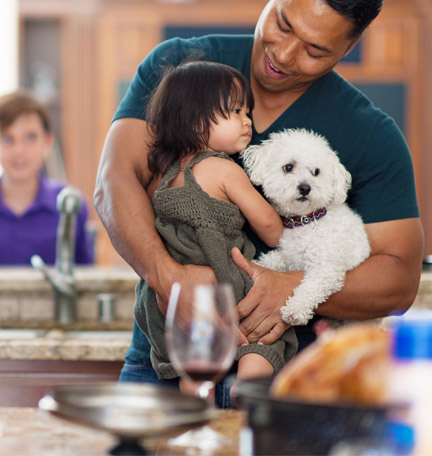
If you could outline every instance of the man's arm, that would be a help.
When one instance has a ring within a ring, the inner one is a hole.
[[[180,265],[171,258],[156,230],[153,210],[148,192],[152,191],[153,176],[147,166],[147,142],[149,138],[145,120],[126,118],[117,120],[111,126],[104,145],[97,176],[94,204],[115,249],[148,284],[156,292],[163,302],[167,303],[172,282],[177,281],[215,282],[213,271],[209,268]]]
[[[344,288],[333,295],[316,310],[318,314],[327,317],[354,320],[363,320],[384,317],[396,312],[404,312],[410,307],[417,293],[420,278],[423,250],[423,233],[420,220],[415,218],[368,224],[366,226],[372,252],[371,256],[355,269],[347,273]],[[264,269],[248,261],[237,251],[233,250],[233,258],[237,265],[245,270],[254,280],[254,284],[248,295],[238,306],[239,317],[244,319],[239,327],[251,342],[259,340],[267,344],[272,343],[280,337],[287,326],[281,319],[280,309],[304,276],[302,271],[282,273]]]

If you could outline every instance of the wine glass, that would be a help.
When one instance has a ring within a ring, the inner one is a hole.
[[[197,384],[196,394],[201,398],[208,399],[210,391],[230,368],[234,360],[237,347],[237,326],[238,322],[235,310],[235,298],[231,284],[221,284],[186,286],[175,283],[172,287],[166,317],[166,329],[165,334],[168,355],[176,371],[181,377]]]

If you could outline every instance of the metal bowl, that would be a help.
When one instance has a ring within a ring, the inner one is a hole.
[[[105,383],[101,384],[67,386],[56,388],[39,401],[39,408],[47,411],[60,418],[86,426],[107,431],[118,437],[122,444],[111,450],[111,454],[123,454],[121,448],[124,442],[128,441],[128,454],[145,454],[145,449],[135,448],[136,453],[131,452],[130,446],[136,446],[136,439],[143,437],[158,436],[205,422],[213,418],[216,411],[203,399],[181,393],[177,390],[148,384],[120,383]]]

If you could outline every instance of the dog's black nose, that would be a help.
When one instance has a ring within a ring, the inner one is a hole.
[[[306,183],[302,183],[298,185],[298,189],[299,191],[302,196],[306,196],[310,193],[311,189],[310,185]]]

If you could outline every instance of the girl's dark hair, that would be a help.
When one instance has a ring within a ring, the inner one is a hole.
[[[379,14],[382,8],[383,0],[324,0],[328,5],[337,12],[348,19],[353,23],[353,28],[351,34],[351,38],[355,39],[359,38],[364,31]]]
[[[248,109],[252,111],[254,104],[252,92],[246,78],[237,70],[229,66],[217,63],[202,61],[190,61],[175,67],[170,67],[165,70],[161,81],[151,96],[147,109],[146,117],[152,136],[148,158],[149,169],[156,174],[165,173],[168,168],[178,160],[188,155],[197,153],[204,149],[208,143],[211,125],[215,122],[218,115],[228,118],[232,109],[237,105],[246,103]]]

